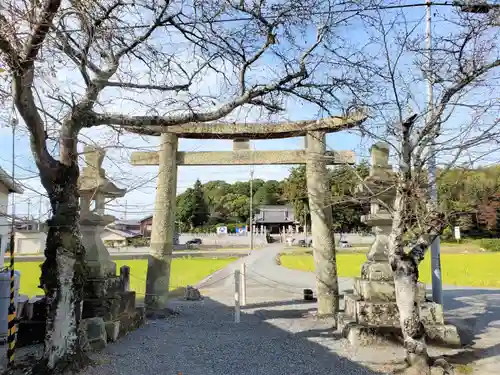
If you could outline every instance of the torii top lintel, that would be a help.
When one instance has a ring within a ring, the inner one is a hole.
[[[130,128],[127,130],[145,135],[158,136],[164,133],[172,133],[177,135],[182,138],[203,139],[251,139],[255,140],[264,139],[274,139],[303,136],[309,131],[315,131],[336,132],[357,126],[366,120],[367,116],[361,112],[356,112],[348,116],[343,117],[339,116],[330,117],[316,120],[306,120],[275,123],[238,123],[222,122],[200,123],[189,123],[181,125],[175,125],[162,127],[158,126],[153,126],[137,128]]]

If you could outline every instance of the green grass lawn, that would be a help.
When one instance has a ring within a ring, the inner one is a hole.
[[[216,259],[198,258],[175,258],[172,262],[170,285],[171,290],[188,285],[195,285],[204,278],[229,264],[238,258],[220,258]],[[44,295],[39,287],[40,267],[41,262],[18,262],[15,269],[21,271],[21,293],[31,296],[36,295]],[[128,265],[131,269],[131,290],[135,290],[138,296],[144,296],[147,267],[147,260],[116,260],[117,272],[122,265]]]
[[[500,253],[475,253],[471,254],[441,254],[441,261],[443,280],[443,284],[448,285],[465,286],[488,287],[500,288],[500,274],[498,271],[498,265],[500,262]],[[355,277],[360,275],[361,266],[366,260],[366,254],[349,254],[343,253],[337,255],[339,277]],[[282,266],[293,269],[308,271],[314,271],[313,255],[301,255],[285,254],[280,257]],[[431,284],[430,258],[430,254],[428,254],[420,266],[420,281]]]

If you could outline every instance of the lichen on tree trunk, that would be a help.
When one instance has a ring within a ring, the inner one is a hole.
[[[85,278],[84,248],[81,243],[79,223],[78,163],[74,162],[69,166],[56,162],[49,171],[41,170],[41,176],[42,182],[49,195],[52,212],[52,216],[48,221],[49,230],[47,236],[45,252],[45,260],[41,268],[40,286],[45,292],[47,300],[47,315],[45,345],[43,358],[36,370],[40,373],[46,372],[51,373],[62,371],[68,367],[79,367],[86,358],[80,344],[79,325],[81,317],[84,278]]]

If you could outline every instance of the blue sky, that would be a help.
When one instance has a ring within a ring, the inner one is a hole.
[[[131,152],[137,149],[154,151],[158,144],[158,139],[154,137],[143,138],[133,135],[119,136],[120,144],[126,147],[109,149],[104,165],[109,177],[120,187],[130,189],[126,196],[108,205],[108,212],[118,217],[136,218],[152,213],[154,198],[157,167],[132,167],[128,162]],[[29,211],[31,215],[45,217],[48,210],[48,202],[41,193],[45,193],[41,187],[29,148],[29,141],[23,128],[19,127],[15,142],[15,153],[16,177],[26,186],[25,194],[16,198],[16,215],[25,216]],[[180,167],[178,174],[178,194],[191,186],[197,178],[205,182],[212,180],[224,180],[229,182],[249,180],[250,166],[229,167]],[[359,158],[367,158],[370,141],[350,132],[342,132],[329,135],[327,139],[327,150],[354,150]],[[192,140],[182,139],[178,148],[182,151],[219,151],[232,149],[231,141],[219,140]],[[315,106],[294,100],[288,103],[286,112],[281,115],[281,119],[293,120],[318,118],[318,111]],[[299,149],[303,147],[303,138],[292,138],[288,139],[259,141],[252,142],[256,150],[272,150]],[[10,129],[0,127],[0,165],[7,171],[12,172],[12,138]],[[80,138],[83,142],[93,141],[101,145],[117,145],[117,135],[107,128],[98,128],[83,132]],[[280,180],[287,176],[291,166],[257,166],[255,170],[255,178]],[[424,8],[414,8],[406,12],[407,19],[411,25],[419,24],[419,32],[423,30],[423,22]],[[354,44],[362,43],[364,35],[356,26],[349,26],[344,32]],[[236,120],[265,121],[255,112],[245,113],[241,111],[232,116]],[[439,8],[435,10],[445,17],[449,9]],[[436,21],[434,25],[442,31],[442,23]],[[64,72],[59,73],[64,76]]]

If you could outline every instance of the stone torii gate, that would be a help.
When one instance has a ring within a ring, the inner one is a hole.
[[[311,226],[315,265],[319,315],[332,315],[335,297],[332,291],[336,289],[335,259],[332,212],[329,202],[330,189],[328,180],[327,165],[350,164],[355,163],[355,154],[351,151],[326,151],[325,137],[327,133],[336,132],[357,126],[367,118],[361,113],[356,113],[348,117],[332,117],[318,120],[300,121],[281,123],[194,123],[172,126],[150,131],[146,134],[161,136],[160,152],[132,152],[131,164],[136,166],[159,165],[159,170],[152,227],[151,245],[146,284],[146,307],[151,312],[165,310],[168,295],[170,271],[173,247],[177,176],[177,166],[254,165],[306,164],[307,185],[311,215]],[[233,139],[233,151],[193,152],[178,152],[178,138],[205,139]],[[249,149],[249,140],[272,139],[294,137],[305,136],[305,150],[255,151]]]

